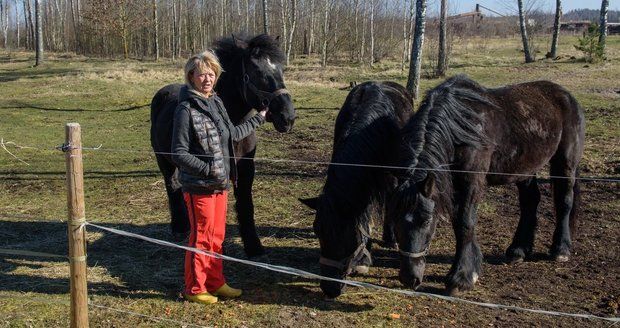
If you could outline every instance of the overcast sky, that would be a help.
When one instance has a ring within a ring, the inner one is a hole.
[[[453,9],[449,10],[451,14],[456,13],[469,12],[475,10],[475,4],[478,3],[503,14],[510,14],[512,10],[516,11],[516,0],[448,0]],[[563,13],[565,13],[571,10],[584,8],[600,10],[601,4],[601,0],[562,0]],[[525,4],[533,4],[544,11],[551,12],[555,11],[556,0],[524,0]],[[438,12],[440,0],[431,0],[429,3],[429,12]],[[620,10],[620,0],[609,0],[609,10]],[[483,14],[492,15],[492,14],[483,10]]]

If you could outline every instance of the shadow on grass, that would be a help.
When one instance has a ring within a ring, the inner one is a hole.
[[[151,104],[136,105],[122,108],[106,110],[107,109],[94,109],[72,108],[59,108],[45,107],[34,104],[25,103],[19,102],[15,102],[14,104],[0,107],[0,109],[24,109],[37,110],[57,112],[121,112],[137,110],[142,108],[149,107]],[[0,78],[0,82],[2,82],[1,77]]]
[[[66,171],[15,171],[1,172],[0,170],[0,179],[8,181],[10,180],[15,181],[41,181],[66,180]],[[110,179],[134,177],[157,177],[162,174],[156,170],[136,170],[134,171],[88,171],[84,172],[84,179]]]
[[[40,68],[42,69],[34,68],[23,68],[25,69],[7,70],[0,73],[0,82],[8,82],[15,81],[21,79],[36,79],[56,77],[62,76],[73,75],[77,74],[80,70],[76,68]]]
[[[183,274],[184,250],[160,246],[143,241],[113,234],[89,226],[86,233],[89,241],[87,245],[89,276],[88,290],[90,294],[138,298],[162,298],[176,300],[183,287]],[[297,305],[303,303],[318,309],[323,302],[321,294],[317,290],[318,282],[283,274],[279,274],[263,269],[233,262],[225,262],[225,276],[247,292],[243,300],[258,304],[280,304]],[[0,261],[0,291],[33,292],[47,294],[67,294],[69,288],[67,271],[58,267],[59,262],[69,263],[64,259],[26,256],[22,255],[4,255]],[[23,250],[63,255],[67,254],[66,223],[55,221],[35,221],[21,222],[0,220],[0,249]],[[318,272],[318,252],[305,247],[270,247],[267,254],[258,261],[292,267],[311,272]],[[114,224],[105,223],[101,225],[162,240],[169,240],[168,224],[152,224],[141,226],[129,224]],[[238,258],[245,258],[242,245],[231,241],[238,236],[236,225],[228,225],[228,235],[225,244],[225,254]],[[280,237],[309,238],[312,229],[261,227],[260,233],[278,231],[274,236]],[[368,308],[342,303],[341,311],[360,311]],[[300,281],[314,284],[315,288],[294,285]],[[325,309],[338,309],[340,302],[326,305]]]

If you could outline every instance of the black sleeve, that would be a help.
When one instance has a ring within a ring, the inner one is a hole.
[[[190,144],[194,138],[191,123],[191,117],[189,112],[189,108],[181,104],[176,108],[173,123],[173,130],[171,152],[174,154],[171,156],[173,161],[181,170],[196,176],[208,176],[210,160],[206,158],[202,160],[190,152]]]
[[[221,99],[215,98],[216,103],[220,108],[222,115],[224,118],[230,132],[233,141],[239,141],[243,139],[249,135],[259,126],[263,124],[265,120],[260,114],[256,114],[247,121],[235,126],[229,117]]]
[[[258,113],[251,118],[247,121],[243,123],[236,126],[233,126],[231,121],[229,120],[230,125],[231,129],[230,130],[233,141],[239,141],[251,134],[258,126],[262,125],[265,121],[263,117]]]

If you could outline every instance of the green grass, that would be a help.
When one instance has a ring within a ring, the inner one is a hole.
[[[43,67],[32,67],[32,53],[0,51],[0,139],[31,148],[17,148],[7,143],[7,149],[27,165],[0,149],[0,247],[66,254],[66,210],[64,154],[52,148],[64,142],[64,123],[81,123],[84,147],[102,146],[102,151],[84,150],[86,212],[88,220],[166,240],[168,214],[164,187],[149,147],[149,102],[156,90],[169,83],[181,81],[181,63],[98,60],[76,56],[49,56]],[[278,274],[237,264],[226,264],[226,275],[231,283],[246,290],[246,295],[239,301],[226,301],[208,308],[177,299],[182,285],[182,252],[88,229],[89,296],[94,304],[185,322],[211,326],[273,326],[292,325],[315,326],[404,326],[430,324],[437,326],[504,324],[507,317],[513,325],[539,324],[556,325],[553,317],[490,310],[427,299],[417,299],[365,290],[351,289],[334,303],[322,302],[317,282]],[[540,79],[549,79],[568,88],[586,109],[587,141],[583,164],[589,175],[617,175],[620,138],[620,98],[618,80],[620,73],[620,36],[608,37],[608,62],[586,65],[572,46],[576,38],[561,37],[560,61],[543,60],[524,65],[518,39],[460,40],[455,42],[449,75],[465,73],[489,87]],[[375,79],[407,82],[398,61],[385,59],[372,68],[361,65],[319,67],[317,58],[295,59],[286,72],[287,85],[299,110],[293,133],[282,135],[269,126],[260,128],[258,157],[329,162],[334,119],[347,94],[348,82]],[[272,163],[258,160],[255,187],[256,218],[262,240],[271,252],[261,261],[296,266],[317,273],[318,243],[311,231],[313,215],[296,200],[319,193],[326,169],[324,165]],[[66,262],[9,255],[0,261],[0,327],[68,326],[68,268]],[[93,307],[88,312],[93,327],[128,326],[168,327],[175,324]],[[522,301],[496,294],[497,285],[490,278],[464,297],[531,307],[554,308],[554,302]],[[383,259],[388,265],[357,279],[400,289],[395,261]],[[225,249],[230,256],[244,257],[232,210]],[[618,226],[618,199],[592,208],[613,228]],[[516,216],[513,206],[506,210],[501,200],[490,200],[482,206],[483,215],[505,212]],[[448,255],[452,249],[448,226],[434,246]],[[566,302],[565,311],[598,311],[594,301],[583,306]],[[442,262],[429,267],[430,274],[441,277],[450,266]],[[443,81],[438,79],[423,79],[420,89],[424,92]],[[440,277],[429,282],[431,288],[442,288]],[[496,251],[494,241],[483,245],[486,251]],[[586,323],[563,319],[562,324]],[[391,319],[391,313],[401,314],[400,319]],[[507,247],[502,239],[497,248]],[[501,270],[495,266],[486,271]]]

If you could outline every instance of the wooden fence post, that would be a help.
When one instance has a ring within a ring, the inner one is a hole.
[[[68,230],[69,258],[70,268],[70,287],[71,301],[70,305],[71,319],[71,328],[89,327],[88,316],[87,286],[86,271],[87,265],[86,261],[85,228],[83,224],[86,222],[85,217],[82,153],[81,132],[81,126],[77,123],[66,123],[66,141],[65,146],[67,178]]]

